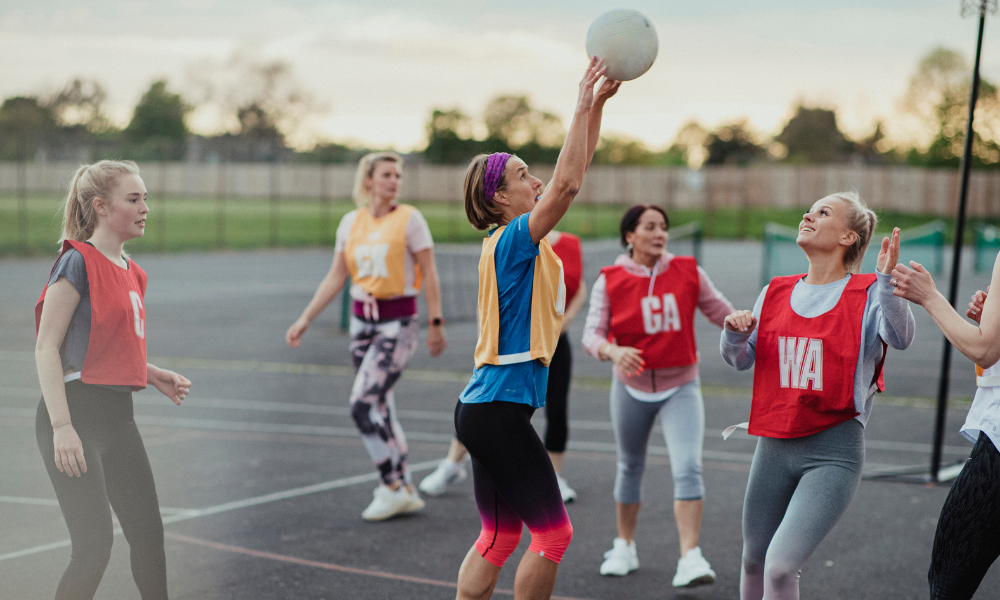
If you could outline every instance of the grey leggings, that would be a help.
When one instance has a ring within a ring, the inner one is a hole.
[[[851,420],[813,435],[790,439],[760,438],[753,458],[743,509],[743,535],[744,539],[741,580],[741,600],[795,600],[799,598],[798,581],[801,568],[847,508],[860,481],[865,455],[863,427],[856,419]]]
[[[702,459],[704,428],[704,409],[699,377],[681,386],[670,398],[657,402],[643,402],[632,397],[620,381],[613,379],[610,396],[610,409],[618,456],[614,495],[616,501],[625,504],[639,503],[641,499],[640,489],[644,470],[649,436],[658,413],[668,450],[674,484],[674,500],[700,500],[704,494]]]

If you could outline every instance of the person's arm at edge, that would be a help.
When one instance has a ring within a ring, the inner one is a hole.
[[[609,343],[607,338],[610,315],[610,309],[606,289],[606,280],[602,273],[596,280],[592,289],[588,312],[585,321],[584,330],[581,343],[588,354],[600,360],[606,360],[606,355],[602,356],[600,351],[603,346]]]
[[[72,424],[66,395],[60,350],[73,315],[81,299],[80,294],[69,280],[61,278],[46,290],[36,341],[35,354],[36,367],[43,397],[53,430],[53,441],[56,468],[70,476],[79,476],[87,471],[81,442]]]
[[[586,285],[581,278],[579,287],[576,293],[564,311],[563,322],[561,333],[565,333],[568,330],[580,309],[584,304],[586,300]]]
[[[348,273],[348,269],[343,251],[335,253],[330,270],[320,283],[313,297],[298,319],[291,325],[286,334],[286,341],[290,347],[295,348],[300,344],[302,336],[315,319],[333,300],[343,289]]]
[[[413,254],[415,260],[419,266],[424,280],[424,291],[428,312],[428,319],[443,318],[441,298],[440,281],[435,259],[433,247],[428,247]],[[432,357],[438,357],[447,347],[443,325],[428,325],[427,343]]]

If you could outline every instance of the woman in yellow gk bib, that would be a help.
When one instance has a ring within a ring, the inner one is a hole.
[[[375,489],[373,501],[362,513],[364,520],[377,521],[420,510],[425,505],[413,485],[407,461],[407,443],[396,414],[393,387],[416,351],[418,343],[417,295],[426,279],[426,300],[429,313],[427,341],[432,357],[440,355],[446,347],[441,308],[440,289],[431,236],[425,220],[415,207],[396,203],[401,179],[402,159],[393,152],[368,154],[359,162],[353,195],[359,207],[345,215],[338,226],[332,266],[302,314],[288,329],[285,341],[294,349],[312,322],[341,291],[349,274],[352,282],[350,292],[353,302],[350,326],[352,361],[356,376],[350,398],[351,413],[365,445],[381,476],[381,484]]]
[[[565,214],[577,193],[599,137],[603,105],[620,87],[617,81],[605,80],[596,93],[593,88],[604,72],[603,62],[593,58],[579,86],[578,104],[550,183],[540,195],[542,182],[529,174],[523,160],[505,153],[478,156],[470,163],[465,180],[465,209],[470,222],[481,231],[495,226],[484,241],[479,267],[479,331],[473,374],[455,409],[456,435],[472,456],[475,495],[482,522],[482,532],[462,563],[458,579],[458,599],[490,598],[502,566],[518,545],[524,524],[531,532],[531,544],[518,567],[515,579],[515,598],[550,598],[559,563],[573,535],[551,460],[529,421],[534,410],[545,403],[549,363],[557,345],[566,301],[562,265],[545,237]]]

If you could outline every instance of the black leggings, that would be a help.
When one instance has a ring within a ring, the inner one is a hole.
[[[558,563],[572,536],[572,528],[561,496],[553,467],[539,438],[530,422],[534,409],[524,404],[501,401],[469,404],[458,402],[455,415],[457,437],[466,446],[472,458],[475,496],[482,522],[482,532],[475,546],[480,555],[496,566],[502,566],[520,541],[523,524],[527,526],[532,536],[531,551]]]
[[[71,560],[59,584],[56,599],[93,599],[110,557],[113,539],[112,508],[117,516],[130,548],[132,574],[143,600],[165,600],[167,596],[164,532],[152,473],[142,440],[134,421],[131,394],[74,381],[65,386],[73,426],[81,439],[87,470],[81,477],[69,477],[55,467],[52,427],[44,401],[40,402],[36,416],[36,440],[70,533],[72,548]]]
[[[1000,553],[1000,454],[987,435],[981,432],[970,457],[944,503],[937,527],[928,577],[931,600],[963,600],[972,598],[981,581]]]
[[[547,451],[557,453],[565,452],[568,435],[568,413],[567,409],[569,388],[572,370],[572,357],[568,335],[564,333],[559,337],[557,346],[549,365],[548,382],[545,407],[547,423],[545,434],[545,447]]]

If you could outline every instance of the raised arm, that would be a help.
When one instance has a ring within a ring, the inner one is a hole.
[[[551,181],[546,187],[537,204],[531,211],[528,221],[529,230],[533,243],[537,243],[553,229],[568,209],[580,188],[584,174],[590,162],[588,151],[588,134],[591,109],[594,105],[594,86],[606,70],[601,59],[593,57],[579,86],[578,101],[567,136],[558,158]]]
[[[720,352],[726,363],[741,371],[749,369],[754,364],[757,339],[756,325],[768,287],[765,286],[758,298],[752,311],[738,310],[724,318],[724,327],[720,340]]]
[[[593,158],[593,156],[600,139],[600,132],[603,113],[603,107],[606,101],[616,93],[621,85],[621,81],[605,79],[595,95],[594,103],[589,113],[588,124],[588,155],[587,166],[588,170]]]
[[[348,273],[347,263],[343,251],[335,253],[330,270],[320,283],[313,297],[298,319],[291,325],[286,333],[286,341],[290,348],[298,348],[302,336],[314,320],[332,301],[343,289]]]

